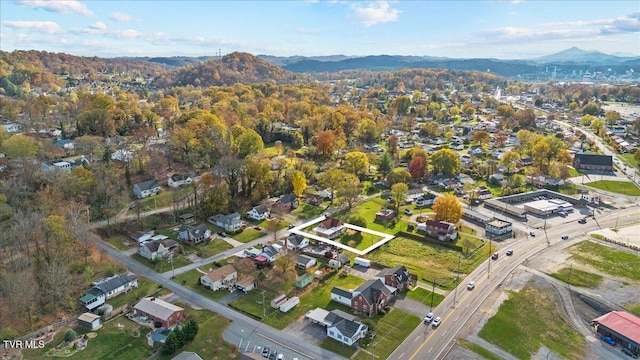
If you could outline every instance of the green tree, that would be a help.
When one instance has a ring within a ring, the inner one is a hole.
[[[500,160],[500,163],[506,167],[507,174],[508,173],[512,172],[511,171],[515,166],[517,161],[520,160],[520,156],[516,151],[510,150],[505,153]]]
[[[403,183],[397,183],[391,186],[390,196],[393,201],[394,208],[397,214],[401,202],[405,200],[409,190],[407,184]]]
[[[169,355],[174,353],[176,350],[180,348],[179,344],[179,340],[176,335],[174,331],[173,331],[171,332],[170,332],[166,339],[164,345],[163,343],[162,350],[163,354]]]
[[[3,141],[2,145],[2,149],[6,156],[10,159],[31,159],[35,158],[39,151],[40,146],[38,142],[33,139],[32,137],[20,135],[14,135]]]
[[[358,178],[354,175],[350,174],[346,174],[338,184],[336,191],[336,195],[344,201],[347,205],[349,211],[358,199],[362,192],[362,185]]]
[[[593,102],[591,102],[584,106],[583,110],[583,114],[595,115],[599,113],[600,111],[600,107],[597,103]]]
[[[448,175],[454,175],[459,173],[461,165],[460,164],[460,160],[458,154],[454,151],[450,149],[442,149],[435,152],[431,157],[431,163],[435,172],[437,173],[441,172]]]
[[[258,133],[251,129],[245,129],[243,133],[235,139],[235,144],[238,149],[238,156],[241,158],[245,158],[249,155],[258,153],[264,149],[264,144],[262,139]]]
[[[384,152],[379,158],[377,164],[377,170],[382,176],[382,178],[386,178],[390,171],[393,169],[394,165],[393,160],[391,156],[388,152]]]
[[[357,151],[353,151],[346,154],[342,167],[345,171],[353,174],[357,177],[361,179],[363,175],[367,174],[369,167],[369,163],[367,155],[365,153]]]
[[[389,183],[391,185],[399,183],[406,183],[404,184],[410,183],[412,179],[410,174],[407,170],[403,169],[393,169],[395,170],[391,171],[387,177],[387,180]]]
[[[479,130],[474,132],[472,136],[473,142],[478,144],[479,145],[484,148],[491,140],[491,136],[488,132],[481,130]]]
[[[347,176],[349,174],[340,169],[335,168],[331,168],[323,173],[319,176],[319,183],[324,187],[331,190],[331,203],[333,203],[334,198],[337,186],[338,188]]]
[[[605,112],[605,119],[608,124],[614,124],[619,120],[621,119],[621,116],[619,112],[610,110]]]
[[[604,127],[604,123],[601,119],[597,118],[595,118],[591,123],[591,127],[593,131],[596,135],[600,135],[599,134]]]

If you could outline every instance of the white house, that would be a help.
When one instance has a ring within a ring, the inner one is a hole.
[[[104,304],[106,300],[118,295],[126,292],[135,287],[136,289],[138,287],[137,276],[132,274],[121,274],[99,279],[92,283],[92,288],[87,291],[79,300],[88,310],[92,310]]]
[[[190,176],[186,175],[177,174],[173,174],[167,181],[167,185],[172,188],[177,188],[181,186],[190,184],[194,181],[193,180]]]
[[[298,234],[293,234],[287,237],[287,248],[290,250],[297,250],[299,251],[303,249],[308,246],[309,246],[309,242],[308,238]]]
[[[188,225],[184,225],[179,228],[178,239],[190,245],[196,244],[209,241],[212,235],[211,231],[205,224],[199,224],[194,226]]]
[[[420,197],[415,200],[415,206],[419,208],[420,207],[424,207],[433,205],[435,203],[436,195],[435,195],[431,193],[426,193]]]
[[[267,219],[269,216],[269,211],[266,206],[262,205],[260,205],[251,209],[246,215],[250,218],[257,221],[261,221]]]
[[[334,239],[341,235],[344,231],[344,224],[339,219],[335,218],[326,218],[316,227],[312,230],[318,235],[330,239]]]
[[[10,133],[17,133],[21,131],[22,127],[21,125],[14,123],[6,123],[8,124],[3,124],[2,126],[5,132]]]
[[[299,254],[296,259],[296,266],[303,269],[308,269],[313,267],[316,266],[317,262],[316,258],[307,255]]]
[[[144,182],[138,183],[133,185],[133,191],[137,198],[140,199],[148,197],[154,195],[158,194],[160,191],[160,186],[154,178],[153,180],[149,180]]]
[[[366,336],[368,329],[367,325],[362,324],[357,318],[352,320],[338,315],[335,320],[332,321],[331,325],[327,326],[327,336],[349,346],[352,346]]]
[[[179,245],[176,241],[169,239],[162,240],[148,241],[141,244],[136,253],[145,258],[150,260],[154,260],[157,258],[164,258]]]
[[[119,149],[112,153],[111,155],[111,159],[114,160],[126,162],[130,162],[132,159],[132,152],[128,150],[123,150]]]
[[[209,272],[207,274],[200,277],[200,283],[204,286],[214,291],[222,289],[233,289],[238,279],[238,274],[235,268],[232,265],[228,264],[227,265]]]

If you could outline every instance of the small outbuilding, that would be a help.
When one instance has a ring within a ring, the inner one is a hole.
[[[83,327],[90,330],[95,330],[100,328],[101,326],[101,317],[98,315],[88,312],[86,312],[79,316],[78,319],[79,324]]]
[[[312,282],[313,278],[310,273],[306,273],[298,278],[295,284],[296,287],[299,288],[303,288],[310,284]]]

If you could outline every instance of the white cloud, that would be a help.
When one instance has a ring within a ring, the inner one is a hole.
[[[76,0],[15,0],[16,3],[22,5],[35,9],[42,9],[50,12],[63,13],[74,13],[86,16],[93,16],[93,12],[88,9],[86,5]]]
[[[116,30],[106,33],[105,35],[116,38],[138,38],[143,36],[144,34],[136,30],[128,29],[126,30]]]
[[[369,27],[378,24],[397,21],[401,12],[399,9],[392,9],[387,1],[376,1],[378,2],[371,3],[366,6],[354,5],[353,8],[357,17],[365,26]]]
[[[51,34],[58,33],[62,31],[61,27],[55,22],[49,21],[3,21],[2,24],[4,26],[13,29],[24,29],[39,32]]]
[[[133,18],[129,15],[125,13],[117,12],[112,12],[109,17],[112,20],[119,22],[128,22],[133,21]]]
[[[89,26],[90,29],[99,30],[106,30],[107,28],[107,27],[103,22],[99,21]]]

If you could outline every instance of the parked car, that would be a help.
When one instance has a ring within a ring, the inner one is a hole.
[[[270,353],[270,348],[268,346],[264,346],[261,353],[261,356],[265,358],[269,358],[268,357]]]
[[[509,256],[513,255],[513,250],[510,249],[506,251],[506,255]]]
[[[469,290],[473,290],[474,289],[476,284],[475,285],[475,281],[470,281],[467,286],[468,291]]]
[[[433,320],[432,324],[432,327],[436,328],[437,327],[440,325],[441,321],[441,317],[437,317]]]
[[[295,227],[295,225],[293,224],[289,224],[288,227],[288,229],[291,229]]]
[[[430,312],[425,316],[424,321],[426,323],[430,323],[433,319],[434,314],[431,312]]]
[[[413,214],[412,210],[407,208],[407,209],[404,210],[404,213],[407,215],[411,215]]]
[[[622,348],[622,352],[626,355],[627,355],[635,359],[636,359],[639,357],[629,349],[627,348]]]
[[[616,345],[616,341],[612,338],[608,336],[601,336],[601,340],[602,340],[612,346],[614,346]]]
[[[283,354],[278,354],[277,359],[278,360],[284,360],[285,358]]]
[[[497,252],[495,252],[491,257],[492,260],[497,260],[499,257],[499,253]]]
[[[536,235],[534,231],[530,231],[529,234],[530,236],[535,237]]]
[[[570,237],[566,234],[563,234],[561,237],[562,240],[566,240]]]
[[[270,359],[268,360],[276,360],[277,354],[277,352],[274,348],[270,354],[268,358]]]
[[[578,223],[582,224],[586,224],[587,221],[586,218],[582,217],[584,218],[580,218],[578,221]]]
[[[226,237],[228,235],[224,232],[218,232],[217,234],[222,237]]]
[[[263,229],[259,226],[254,226],[254,228],[253,226],[254,230],[260,231]]]

